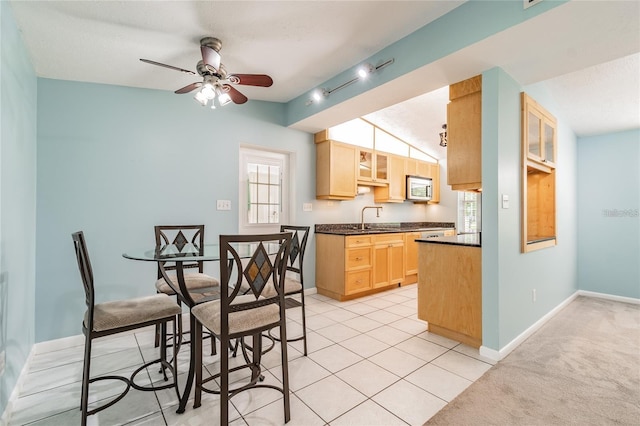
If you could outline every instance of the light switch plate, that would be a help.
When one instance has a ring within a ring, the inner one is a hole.
[[[509,196],[505,194],[503,194],[502,197],[502,208],[504,209],[508,209],[509,207]]]
[[[307,212],[311,212],[312,210],[312,203],[303,203],[303,211]]]
[[[231,201],[229,200],[217,200],[217,210],[231,210]]]

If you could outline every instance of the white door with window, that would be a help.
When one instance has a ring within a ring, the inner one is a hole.
[[[288,182],[289,156],[285,153],[245,147],[240,147],[240,159],[239,230],[241,234],[278,232],[281,224],[288,224],[289,216],[289,186]]]

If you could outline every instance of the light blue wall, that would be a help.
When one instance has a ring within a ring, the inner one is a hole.
[[[372,194],[359,197],[354,201],[332,202],[315,200],[315,148],[312,135],[281,126],[284,105],[251,101],[241,106],[231,105],[214,110],[199,107],[190,96],[178,96],[170,92],[45,79],[38,79],[38,173],[36,331],[36,342],[79,334],[84,300],[70,235],[79,229],[85,232],[96,276],[98,297],[103,301],[153,293],[154,265],[123,259],[121,254],[130,249],[147,247],[153,240],[153,226],[157,224],[205,223],[208,242],[213,242],[218,234],[238,232],[238,152],[242,143],[294,153],[296,162],[292,173],[294,214],[291,223],[312,226],[317,223],[359,222],[361,206],[374,204]],[[366,217],[369,222],[440,220],[455,221],[455,207],[403,204],[386,204],[380,218]],[[305,261],[305,285],[315,287],[315,239],[311,236]],[[216,211],[216,199],[232,200],[232,211]],[[302,203],[313,204],[313,212],[302,212]],[[206,265],[207,272],[216,274],[216,264]]]
[[[580,289],[590,291],[626,297],[640,298],[640,218],[638,213],[640,204],[640,129],[597,136],[579,138],[578,147],[578,214],[578,255],[579,271],[578,280]]]
[[[576,138],[560,116],[556,115],[558,126],[557,201],[557,246],[526,254],[520,253],[520,197],[521,193],[520,122],[520,92],[524,90],[553,114],[555,109],[554,101],[542,84],[523,88],[501,69],[493,69],[483,73],[483,231],[482,235],[483,255],[483,346],[498,350],[506,345],[577,290],[576,161]],[[507,210],[500,207],[502,194],[509,196],[510,206]],[[533,303],[532,292],[536,288],[537,301]]]
[[[0,352],[6,351],[6,368],[0,379],[0,413],[4,410],[34,342],[35,243],[36,183],[36,77],[13,17],[13,13],[7,2],[3,0],[0,4],[0,223]]]

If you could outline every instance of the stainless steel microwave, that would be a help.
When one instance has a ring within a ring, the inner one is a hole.
[[[432,179],[418,176],[406,175],[406,199],[416,201],[428,201],[432,199]]]

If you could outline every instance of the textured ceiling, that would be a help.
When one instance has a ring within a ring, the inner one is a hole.
[[[222,61],[230,73],[265,73],[273,76],[274,84],[271,88],[238,87],[251,99],[285,102],[308,91],[464,3],[459,1],[61,1],[9,1],[39,77],[158,89],[172,91],[198,80],[198,76],[191,76],[140,62],[139,57],[193,70],[200,57],[199,40],[206,35],[222,39]],[[463,49],[449,56],[315,115],[296,127],[312,131],[362,116],[441,159],[446,151],[438,147],[438,134],[446,118],[446,85],[496,66],[501,67],[519,83],[525,85],[546,81],[570,127],[581,136],[640,127],[640,66],[638,60],[640,49],[640,1],[578,1],[574,0]]]

